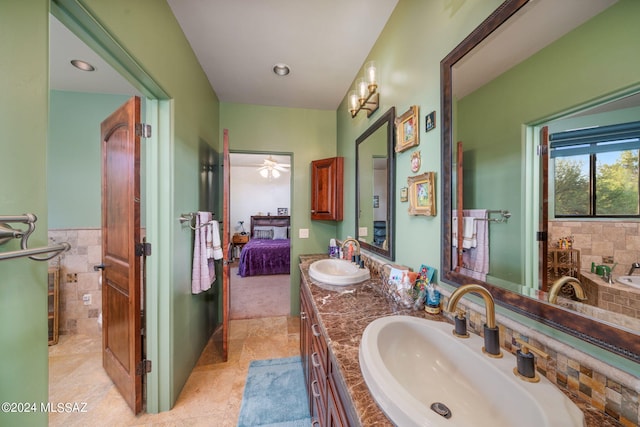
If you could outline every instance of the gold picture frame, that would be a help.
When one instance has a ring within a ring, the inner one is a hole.
[[[410,205],[408,210],[410,215],[436,216],[435,189],[435,172],[427,172],[420,175],[407,178],[409,189],[409,199]]]
[[[396,128],[396,141],[395,152],[401,152],[411,147],[419,145],[419,107],[416,105],[410,107],[408,111],[396,118],[395,122]]]

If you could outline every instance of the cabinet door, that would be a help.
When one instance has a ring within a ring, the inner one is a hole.
[[[341,221],[343,218],[343,185],[344,173],[343,169],[344,157],[335,157],[314,161],[312,162],[311,214],[311,219],[316,220],[328,220]]]

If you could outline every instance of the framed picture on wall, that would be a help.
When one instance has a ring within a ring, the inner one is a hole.
[[[277,215],[280,216],[284,216],[288,215],[288,208],[277,208]]]
[[[437,112],[433,111],[425,117],[425,132],[435,129],[436,125],[436,113]]]
[[[407,178],[409,189],[409,203],[410,201],[409,212],[412,215],[436,216],[435,191],[435,172],[427,172],[423,174]]]
[[[395,152],[401,152],[411,147],[419,145],[419,125],[418,106],[415,105],[410,107],[408,111],[395,119],[396,131],[396,143]]]
[[[400,190],[400,201],[403,202],[407,202],[408,200],[408,188],[406,187],[402,187]]]

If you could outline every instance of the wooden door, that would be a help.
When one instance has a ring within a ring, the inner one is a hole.
[[[136,254],[136,246],[140,241],[140,140],[135,131],[136,123],[140,123],[140,98],[133,97],[114,112],[101,124],[102,157],[102,257],[103,367],[136,415],[142,410],[142,374],[141,297],[141,257]]]
[[[539,244],[539,289],[546,292],[549,286],[547,273],[548,261],[548,169],[548,161],[549,157],[548,144],[548,127],[544,126],[541,130],[539,151],[540,163],[540,198],[539,227],[537,239]]]
[[[233,260],[230,238],[230,165],[228,129],[224,129],[223,138],[223,219],[222,229],[223,259],[223,288],[222,292],[223,312],[222,342],[223,358],[224,362],[228,360],[228,342],[229,326],[230,304],[230,264]]]
[[[344,157],[335,157],[320,160],[312,161],[311,168],[311,219],[316,220],[326,220],[341,221],[343,218],[343,201]]]

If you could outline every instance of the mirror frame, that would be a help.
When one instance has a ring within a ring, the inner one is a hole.
[[[442,158],[441,162],[442,178],[441,186],[442,198],[441,280],[455,287],[469,283],[480,284],[489,290],[498,304],[510,310],[539,322],[638,363],[640,362],[640,341],[638,335],[605,322],[599,321],[567,309],[515,293],[461,274],[451,269],[452,263],[452,238],[451,234],[452,214],[452,178],[453,130],[452,67],[463,57],[524,6],[530,0],[506,0],[486,19],[441,61],[441,109],[442,113],[441,142]]]
[[[356,139],[355,148],[356,146],[355,161],[356,165],[355,172],[356,199],[355,208],[355,236],[359,235],[360,190],[359,165],[359,146],[370,136],[384,125],[387,124],[387,173],[388,177],[387,184],[387,219],[388,223],[387,236],[388,249],[386,250],[366,242],[359,241],[361,248],[365,249],[389,260],[394,260],[395,252],[395,221],[394,217],[395,205],[395,118],[395,107],[391,107],[381,116],[360,136]]]

